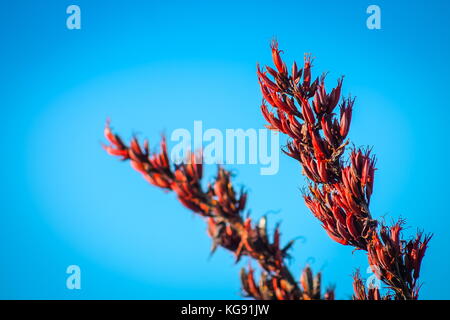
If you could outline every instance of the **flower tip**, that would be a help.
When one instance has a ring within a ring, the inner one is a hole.
[[[271,42],[270,46],[272,50],[278,50],[278,42],[276,38],[273,38],[271,41]]]

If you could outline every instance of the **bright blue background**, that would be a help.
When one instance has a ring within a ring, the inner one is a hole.
[[[355,143],[373,145],[379,160],[372,210],[376,216],[406,217],[410,235],[419,227],[435,234],[423,263],[421,298],[449,298],[450,241],[448,208],[449,154],[448,132],[449,100],[448,96],[450,8],[448,1],[253,1],[89,1],[3,1],[0,13],[1,54],[0,65],[1,117],[0,298],[56,298],[195,299],[240,298],[238,272],[229,253],[222,250],[208,260],[210,244],[203,221],[186,210],[168,195],[150,186],[127,165],[106,155],[100,146],[105,118],[111,117],[115,128],[128,139],[134,131],[156,144],[160,133],[182,127],[192,130],[193,120],[203,120],[205,128],[261,128],[265,122],[259,112],[260,95],[255,75],[255,62],[270,63],[269,43],[273,36],[277,37],[288,61],[301,61],[305,52],[312,52],[316,59],[315,74],[329,69],[331,85],[340,74],[346,74],[344,93],[357,95],[357,102],[350,136]],[[256,218],[273,209],[279,213],[269,215],[272,223],[281,219],[284,241],[299,236],[305,237],[293,249],[292,269],[297,274],[305,263],[324,272],[324,284],[337,284],[337,298],[348,298],[352,292],[350,275],[358,265],[365,271],[367,264],[364,254],[332,242],[305,207],[298,188],[305,184],[298,163],[280,154],[280,172],[273,176],[260,176],[258,166],[243,165],[231,167],[238,173],[237,181],[250,189],[249,207]],[[382,10],[382,30],[368,30],[365,25],[367,5],[379,4]],[[65,268],[71,264],[80,265],[82,272],[82,290],[67,290]],[[66,6],[79,4],[82,11],[82,30],[66,30]],[[206,176],[212,177],[215,169],[210,166]]]

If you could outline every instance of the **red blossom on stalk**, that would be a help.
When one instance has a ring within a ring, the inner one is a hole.
[[[288,299],[292,300],[317,299],[334,299],[334,289],[328,289],[322,295],[320,272],[313,278],[310,267],[305,268],[301,282],[296,281],[287,266],[288,251],[294,241],[288,242],[285,246],[281,246],[279,226],[275,228],[271,237],[267,229],[267,220],[264,216],[255,224],[250,217],[244,218],[244,213],[248,194],[242,189],[238,191],[233,186],[231,173],[220,166],[214,181],[205,188],[202,186],[203,168],[201,153],[191,153],[186,161],[178,165],[172,165],[169,160],[165,138],[162,138],[159,153],[150,153],[147,140],[141,145],[136,137],[132,138],[129,145],[125,144],[119,136],[113,133],[107,121],[104,133],[109,144],[102,147],[111,155],[119,157],[130,162],[131,167],[141,174],[149,183],[166,191],[173,191],[184,206],[206,219],[208,235],[213,239],[212,252],[219,246],[231,251],[238,262],[244,255],[260,264],[262,271],[258,286],[255,281],[253,269],[250,267],[241,271],[242,288],[245,295],[258,299]]]
[[[353,300],[391,300],[392,297],[389,295],[383,296],[380,292],[379,288],[378,288],[374,286],[369,286],[366,290],[366,285],[365,285],[363,280],[360,275],[359,271],[356,271],[353,276],[353,288],[354,292],[353,296]]]
[[[257,65],[257,74],[263,97],[261,111],[268,124],[269,129],[280,131],[291,138],[283,152],[301,163],[304,175],[309,179],[309,192],[304,195],[305,203],[332,239],[340,244],[349,245],[361,250],[367,251],[371,266],[388,288],[393,290],[395,299],[417,299],[419,289],[418,280],[421,263],[431,236],[419,233],[414,240],[407,241],[401,240],[401,227],[399,223],[391,227],[381,226],[372,216],[369,208],[370,200],[373,191],[376,161],[370,150],[354,149],[350,152],[349,161],[344,161],[343,156],[348,143],[346,139],[350,129],[355,98],[341,98],[342,78],[337,81],[336,87],[327,92],[325,85],[325,74],[312,81],[311,74],[312,60],[309,55],[305,55],[303,68],[298,70],[297,63],[293,63],[290,76],[278,50],[278,45],[275,41],[271,44],[273,61],[278,71],[268,67],[263,70]],[[377,299],[381,297],[379,291],[366,291],[355,278],[354,286],[356,299]],[[339,115],[335,110],[339,105]],[[272,112],[267,105],[273,108]]]
[[[313,80],[311,75],[312,59],[310,55],[305,55],[303,67],[299,69],[294,61],[290,75],[286,64],[281,57],[277,41],[272,41],[271,48],[275,68],[257,66],[257,74],[263,97],[261,110],[269,129],[280,131],[291,138],[283,152],[301,163],[304,175],[309,179],[308,191],[303,195],[307,206],[333,240],[344,245],[348,245],[367,252],[369,263],[374,273],[390,290],[386,295],[382,295],[379,288],[365,285],[358,272],[353,275],[354,300],[418,299],[420,285],[418,281],[422,261],[431,237],[420,232],[412,240],[403,240],[401,234],[403,221],[390,226],[383,225],[373,218],[369,207],[374,185],[376,159],[370,149],[352,148],[346,161],[345,157],[355,98],[341,98],[342,77],[331,91],[326,91],[325,74]],[[176,165],[170,163],[165,138],[161,140],[160,152],[150,153],[148,141],[141,143],[134,136],[128,145],[112,131],[108,122],[105,128],[105,136],[109,143],[103,147],[109,154],[125,160],[151,184],[167,191],[173,191],[184,206],[203,217],[207,223],[207,232],[213,241],[212,253],[220,246],[232,252],[238,262],[244,255],[258,263],[261,268],[259,280],[255,279],[254,269],[250,266],[241,270],[242,289],[245,295],[258,299],[297,300],[322,299],[334,299],[334,289],[330,288],[322,294],[320,273],[313,275],[309,267],[304,268],[299,282],[295,280],[285,262],[293,240],[281,248],[279,226],[270,237],[267,230],[267,220],[264,216],[256,223],[249,217],[243,218],[248,194],[243,190],[237,191],[233,186],[231,173],[220,166],[215,180],[205,188],[202,184],[203,170],[201,153],[190,153],[184,163]]]
[[[399,296],[406,299],[417,299],[420,286],[417,283],[419,277],[422,260],[425,254],[428,244],[431,239],[431,235],[423,235],[420,231],[413,240],[404,241],[400,239],[400,233],[403,225],[399,222],[390,227],[382,225],[379,234],[373,233],[372,238],[368,247],[368,254],[369,262],[375,274],[385,281],[395,292]]]

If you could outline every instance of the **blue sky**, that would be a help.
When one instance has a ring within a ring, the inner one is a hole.
[[[427,299],[449,299],[450,242],[448,207],[449,156],[448,129],[449,104],[448,93],[450,3],[444,1],[259,1],[16,1],[3,4],[0,11],[1,57],[1,156],[0,299],[110,299],[225,299],[240,298],[238,270],[229,253],[220,250],[209,259],[210,243],[202,220],[194,216],[175,201],[173,196],[151,187],[125,164],[106,155],[100,146],[105,118],[110,117],[115,128],[126,138],[136,132],[156,146],[161,132],[182,128],[192,129],[194,120],[202,120],[204,128],[260,128],[265,124],[259,110],[260,96],[255,74],[255,63],[270,63],[269,42],[275,35],[288,61],[301,61],[305,51],[315,55],[315,74],[329,70],[329,81],[346,74],[343,93],[357,96],[350,137],[356,145],[371,145],[379,158],[371,210],[377,218],[406,217],[409,227],[407,234],[412,235],[418,227],[435,234],[423,264],[421,297]],[[351,293],[351,274],[356,266],[365,271],[367,264],[364,254],[332,242],[304,206],[299,189],[305,185],[298,163],[280,154],[280,172],[275,176],[261,176],[256,165],[237,165],[230,168],[237,173],[236,181],[249,189],[249,207],[256,218],[269,212],[270,222],[282,221],[283,240],[302,236],[293,251],[292,269],[296,275],[306,263],[323,272],[325,284],[336,284],[338,298],[348,298]],[[65,269],[72,264],[80,265],[82,273],[82,290],[67,290]],[[366,29],[366,9],[371,3],[381,6],[382,30]],[[66,7],[75,3],[81,7],[82,30],[66,29]],[[209,166],[206,177],[213,177],[215,169]]]

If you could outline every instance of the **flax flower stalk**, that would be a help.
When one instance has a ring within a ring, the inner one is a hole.
[[[241,274],[242,288],[245,295],[257,299],[300,300],[307,299],[334,299],[334,293],[333,288],[321,293],[321,277],[319,273],[314,277],[309,267],[305,267],[300,282],[296,281],[286,264],[289,249],[292,245],[292,241],[282,247],[280,241],[280,233],[278,225],[270,238],[267,229],[267,221],[264,216],[255,224],[250,217],[244,218],[244,211],[246,206],[247,194],[243,189],[237,191],[233,186],[231,173],[220,166],[213,182],[205,188],[202,186],[203,172],[202,153],[191,153],[183,164],[175,165],[171,164],[168,156],[166,140],[162,138],[159,152],[153,153],[149,151],[149,143],[145,140],[141,145],[137,138],[133,137],[128,146],[118,135],[113,133],[108,122],[103,132],[109,144],[103,147],[111,155],[130,162],[131,167],[142,175],[144,179],[151,184],[164,190],[174,192],[180,202],[188,209],[201,216],[206,220],[208,234],[213,239],[212,252],[219,246],[231,251],[238,262],[244,255],[260,264],[262,271],[259,281],[255,280],[253,267],[243,268]]]
[[[383,225],[373,218],[369,208],[370,201],[374,186],[376,160],[370,149],[354,148],[346,160],[344,154],[348,144],[347,136],[350,129],[355,98],[341,98],[343,78],[338,79],[336,86],[328,92],[325,86],[325,74],[313,80],[311,76],[312,58],[305,54],[303,68],[299,69],[294,61],[290,73],[280,54],[278,44],[275,40],[271,46],[273,61],[277,70],[267,67],[263,70],[257,65],[257,74],[263,98],[261,110],[269,129],[279,131],[291,138],[283,152],[301,163],[303,171],[309,182],[309,191],[304,194],[305,203],[313,214],[320,222],[331,239],[343,245],[348,245],[367,252],[369,263],[374,272],[393,293],[381,298],[380,291],[362,291],[359,275],[354,277],[355,299],[379,299],[390,297],[397,299],[417,299],[420,286],[418,282],[421,263],[431,236],[420,233],[412,240],[403,240],[401,236],[402,222],[389,226]]]

